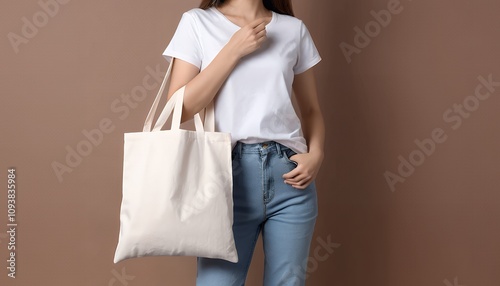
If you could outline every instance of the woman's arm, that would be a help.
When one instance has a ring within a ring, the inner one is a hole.
[[[308,146],[308,153],[302,154],[297,154],[289,157],[298,163],[298,166],[291,171],[283,175],[285,182],[299,189],[305,189],[316,177],[324,157],[325,126],[318,98],[314,73],[312,67],[308,70],[295,76],[293,86],[294,91],[300,111],[302,120],[301,123],[304,136]]]
[[[186,84],[184,102],[181,119],[181,123],[192,118],[197,113],[207,106],[209,102],[213,99],[221,87],[240,59],[244,56],[255,51],[259,48],[266,38],[266,34],[265,25],[271,20],[268,18],[261,18],[253,21],[236,32],[213,60],[201,73],[197,67],[185,61],[178,59],[173,59],[172,73],[169,88],[167,94],[168,99],[180,88]]]

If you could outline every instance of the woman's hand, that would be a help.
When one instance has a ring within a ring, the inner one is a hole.
[[[324,156],[322,152],[309,152],[311,153],[296,154],[288,158],[298,163],[297,167],[296,167],[291,171],[283,175],[284,181],[285,183],[290,185],[295,188],[300,189],[305,189],[316,177],[322,163]]]
[[[255,20],[251,22],[233,34],[233,35],[229,41],[226,45],[235,55],[239,59],[257,50],[262,44],[266,39],[266,31],[265,27],[270,21],[271,17],[263,17]]]

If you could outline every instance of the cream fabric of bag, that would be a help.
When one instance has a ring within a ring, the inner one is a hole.
[[[185,87],[181,88],[169,99],[152,130],[151,125],[162,93],[169,80],[172,64],[170,64],[166,75],[146,119],[142,132],[124,133],[124,150],[122,200],[120,214],[120,229],[119,238],[114,258],[114,263],[130,258],[146,256],[171,255],[194,256],[223,259],[232,262],[237,262],[238,258],[232,230],[233,218],[231,146],[230,133],[214,132],[214,107],[212,101],[205,110],[205,127],[198,112],[194,117],[196,131],[180,129],[181,116]],[[174,109],[171,130],[161,130]]]

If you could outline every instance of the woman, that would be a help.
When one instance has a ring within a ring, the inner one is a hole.
[[[221,259],[197,258],[197,285],[210,285],[219,286],[244,285],[257,238],[261,231],[265,255],[264,286],[305,285],[307,259],[317,214],[317,200],[315,180],[324,156],[324,124],[318,101],[312,67],[319,62],[321,58],[306,27],[300,19],[294,18],[290,0],[204,0],[199,7],[184,13],[173,37],[163,54],[173,65],[168,97],[186,84],[182,121],[190,119],[213,100],[215,105],[215,131],[231,133],[232,140],[234,220],[233,230],[239,261],[235,264]],[[302,123],[296,115],[291,100],[292,87],[300,110]]]

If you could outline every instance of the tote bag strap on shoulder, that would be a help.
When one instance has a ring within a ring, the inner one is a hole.
[[[163,92],[166,86],[170,84],[170,77],[172,68],[173,58],[172,58],[159,90],[145,121],[143,132],[159,131],[165,124],[173,110],[176,102],[181,97],[181,102],[183,102],[183,96],[178,95],[182,93],[183,95],[185,86],[176,91],[167,102],[158,119],[152,131],[151,128],[156,111]],[[202,126],[199,113],[195,114],[195,124],[197,131],[203,129],[207,132],[215,132],[214,104],[212,99],[205,109],[204,123]],[[177,120],[172,120],[172,129],[179,129],[175,121]],[[179,126],[180,124],[180,114],[177,117],[174,111],[174,118],[179,117]]]

